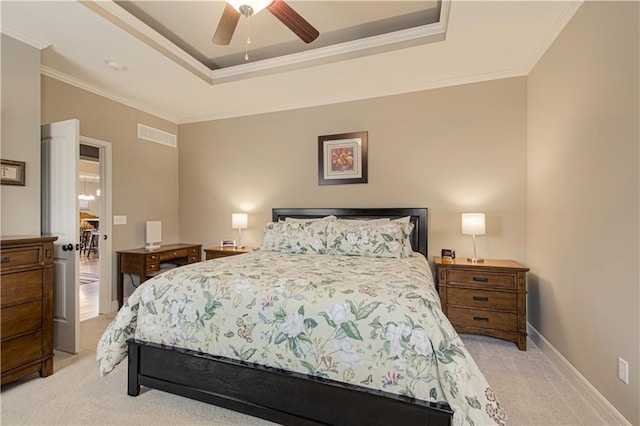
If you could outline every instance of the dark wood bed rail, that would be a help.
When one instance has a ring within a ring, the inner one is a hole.
[[[347,384],[288,371],[182,349],[130,339],[128,343],[128,395],[139,396],[141,385],[213,404],[286,425],[392,425],[451,426],[452,411],[447,404],[419,400],[359,386]]]

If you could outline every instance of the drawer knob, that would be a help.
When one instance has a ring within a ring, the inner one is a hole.
[[[481,317],[475,316],[473,317],[474,321],[478,321],[487,322],[489,321],[489,318],[487,317]]]
[[[486,277],[478,277],[474,276],[473,279],[473,281],[480,282],[487,282],[490,280]]]
[[[476,301],[488,302],[489,300],[489,298],[487,297],[477,296],[473,296],[473,300]]]
[[[10,257],[3,257],[0,259],[0,263],[5,264],[3,263],[8,263],[10,261]]]

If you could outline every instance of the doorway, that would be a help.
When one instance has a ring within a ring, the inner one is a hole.
[[[112,311],[111,295],[111,246],[110,242],[111,228],[110,224],[111,210],[111,194],[110,165],[111,147],[109,143],[91,138],[80,136],[78,192],[80,234],[79,267],[79,316],[81,322],[97,316],[101,313],[107,313]]]

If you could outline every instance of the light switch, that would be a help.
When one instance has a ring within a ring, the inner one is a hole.
[[[113,218],[113,224],[116,225],[126,225],[127,223],[127,216],[125,215],[114,215]]]

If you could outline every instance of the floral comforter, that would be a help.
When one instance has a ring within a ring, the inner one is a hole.
[[[127,339],[131,338],[189,349],[317,376],[432,401],[447,401],[454,411],[454,425],[505,424],[506,416],[489,385],[440,308],[440,303],[426,259],[421,255],[395,259],[307,254],[296,255],[273,252],[254,252],[249,254],[207,261],[176,268],[155,277],[134,291],[103,335],[98,345],[97,362],[101,375],[106,375],[126,357]]]

